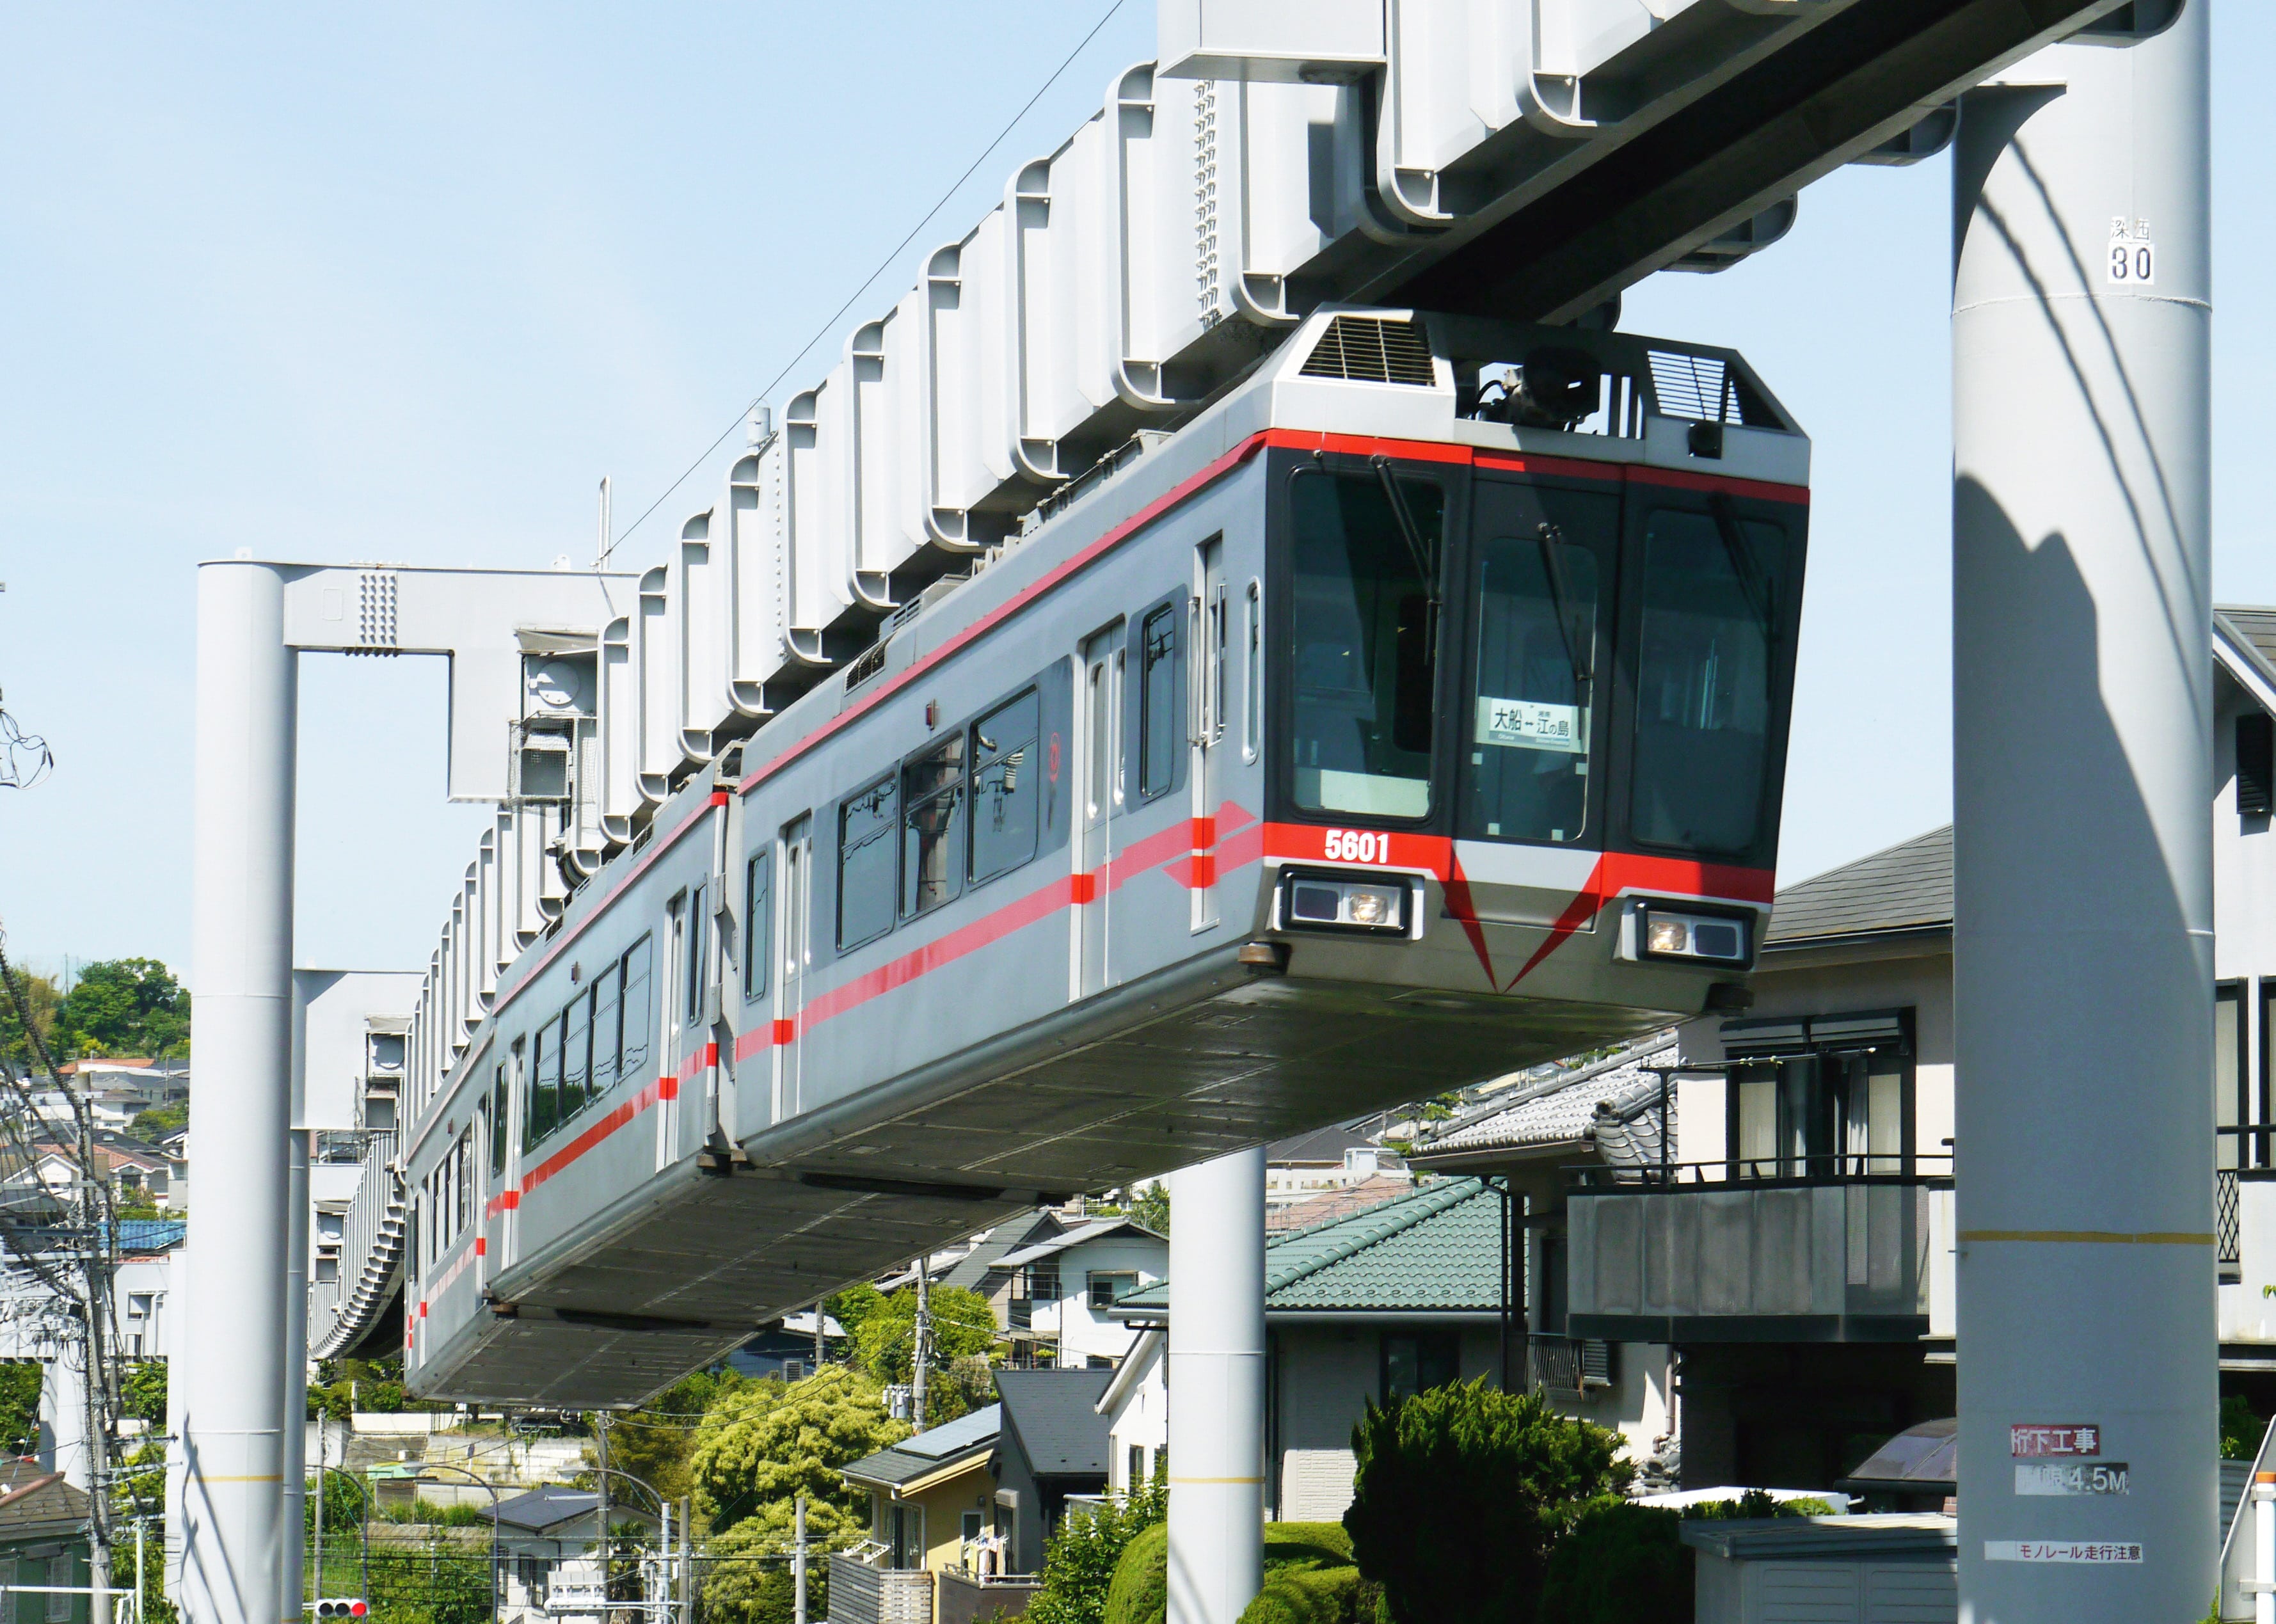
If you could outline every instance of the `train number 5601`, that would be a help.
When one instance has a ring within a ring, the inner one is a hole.
[[[1330,829],[1325,831],[1324,855],[1327,860],[1364,862],[1388,862],[1391,855],[1389,834],[1364,831]]]

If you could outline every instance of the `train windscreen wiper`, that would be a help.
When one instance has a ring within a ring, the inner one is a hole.
[[[1580,636],[1582,628],[1571,617],[1570,606],[1572,600],[1560,550],[1569,544],[1558,526],[1545,520],[1537,527],[1537,539],[1544,570],[1551,596],[1554,618],[1572,669],[1577,702],[1592,680],[1593,673],[1587,649],[1593,647],[1592,637],[1584,644]]]
[[[1767,645],[1779,641],[1774,615],[1774,586],[1768,579],[1738,520],[1728,496],[1719,491],[1710,496],[1710,510],[1740,588]]]
[[[1433,658],[1441,605],[1436,562],[1406,502],[1387,456],[1377,452],[1370,459],[1393,518],[1425,590],[1429,622],[1425,638],[1425,659]]]

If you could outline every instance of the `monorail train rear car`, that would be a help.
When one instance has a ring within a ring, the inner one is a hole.
[[[1608,332],[1534,329],[1406,313],[1328,309],[1312,316],[1246,380],[1174,435],[1141,436],[1055,496],[980,568],[910,594],[868,649],[692,778],[514,966],[407,1157],[415,1197],[405,1299],[406,1382],[423,1395],[588,1406],[634,1400],[743,1339],[755,1324],[1050,1194],[1104,1188],[1739,1003],[1771,899],[1805,545],[1808,441],[1737,355]]]

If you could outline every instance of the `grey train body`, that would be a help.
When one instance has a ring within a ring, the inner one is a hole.
[[[1641,338],[1586,334],[1612,386],[1630,378],[1630,417],[1603,434],[1515,426],[1476,409],[1462,354],[1516,354],[1542,335],[1432,319],[1430,384],[1318,376],[1334,318],[1315,318],[1245,383],[1173,436],[1151,436],[963,579],[914,593],[872,646],[689,778],[503,978],[494,1006],[410,1139],[403,1324],[407,1385],[423,1395],[580,1408],[636,1400],[738,1344],[760,1323],[1049,1195],[1123,1185],[1218,1153],[1500,1074],[1690,1015],[1745,971],[1768,906],[1802,558],[1808,444],[1735,356],[1674,345],[1728,377],[1711,429],[1668,417]],[[1760,611],[1767,702],[1746,760],[1754,822],[1705,857],[1650,838],[1646,757],[1659,737],[1627,628],[1652,611],[1635,562],[1677,545],[1639,526],[1676,508],[1742,585],[1753,535],[1778,565]],[[1506,718],[1463,626],[1488,621],[1499,549],[1550,583],[1559,636],[1598,641],[1531,685],[1566,683],[1573,703]],[[1380,650],[1319,649],[1316,586],[1281,538],[1340,501],[1351,558],[1377,546]],[[1511,743],[1569,824],[1521,839],[1475,820],[1488,758],[1483,740]],[[1733,921],[1742,947],[1700,960],[1638,947],[1654,899],[1700,944]],[[1418,684],[1434,721],[1364,707],[1369,660],[1385,683]],[[1366,770],[1307,767],[1292,740],[1360,737]],[[1576,718],[1582,740],[1537,744]],[[1319,674],[1339,652],[1360,676]]]

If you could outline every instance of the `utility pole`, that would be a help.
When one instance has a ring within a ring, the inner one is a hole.
[[[815,1370],[819,1371],[826,1361],[825,1317],[825,1300],[816,1299],[814,1310],[814,1331],[813,1334],[814,1352],[813,1364]]]
[[[793,1558],[793,1624],[808,1624],[808,1582],[806,1522],[807,1494],[801,1490],[797,1495],[794,1506],[794,1538]]]
[[[929,1287],[929,1257],[920,1256],[916,1267],[916,1306],[911,1403],[913,1429],[920,1434],[926,1430],[927,1369],[931,1355],[931,1322]]]
[[[608,1410],[598,1412],[596,1423],[597,1495],[598,1549],[600,1555],[600,1582],[603,1603],[610,1600],[608,1552],[610,1507],[608,1434],[611,1417]]]
[[[680,1504],[679,1539],[680,1602],[677,1624],[693,1624],[693,1605],[695,1594],[691,1530],[692,1495],[683,1495]]]
[[[322,1600],[325,1594],[323,1584],[324,1537],[324,1474],[328,1439],[320,1416],[317,1442],[319,1446],[315,1488],[315,1504],[313,1515],[315,1550],[314,1584],[315,1597]]]

